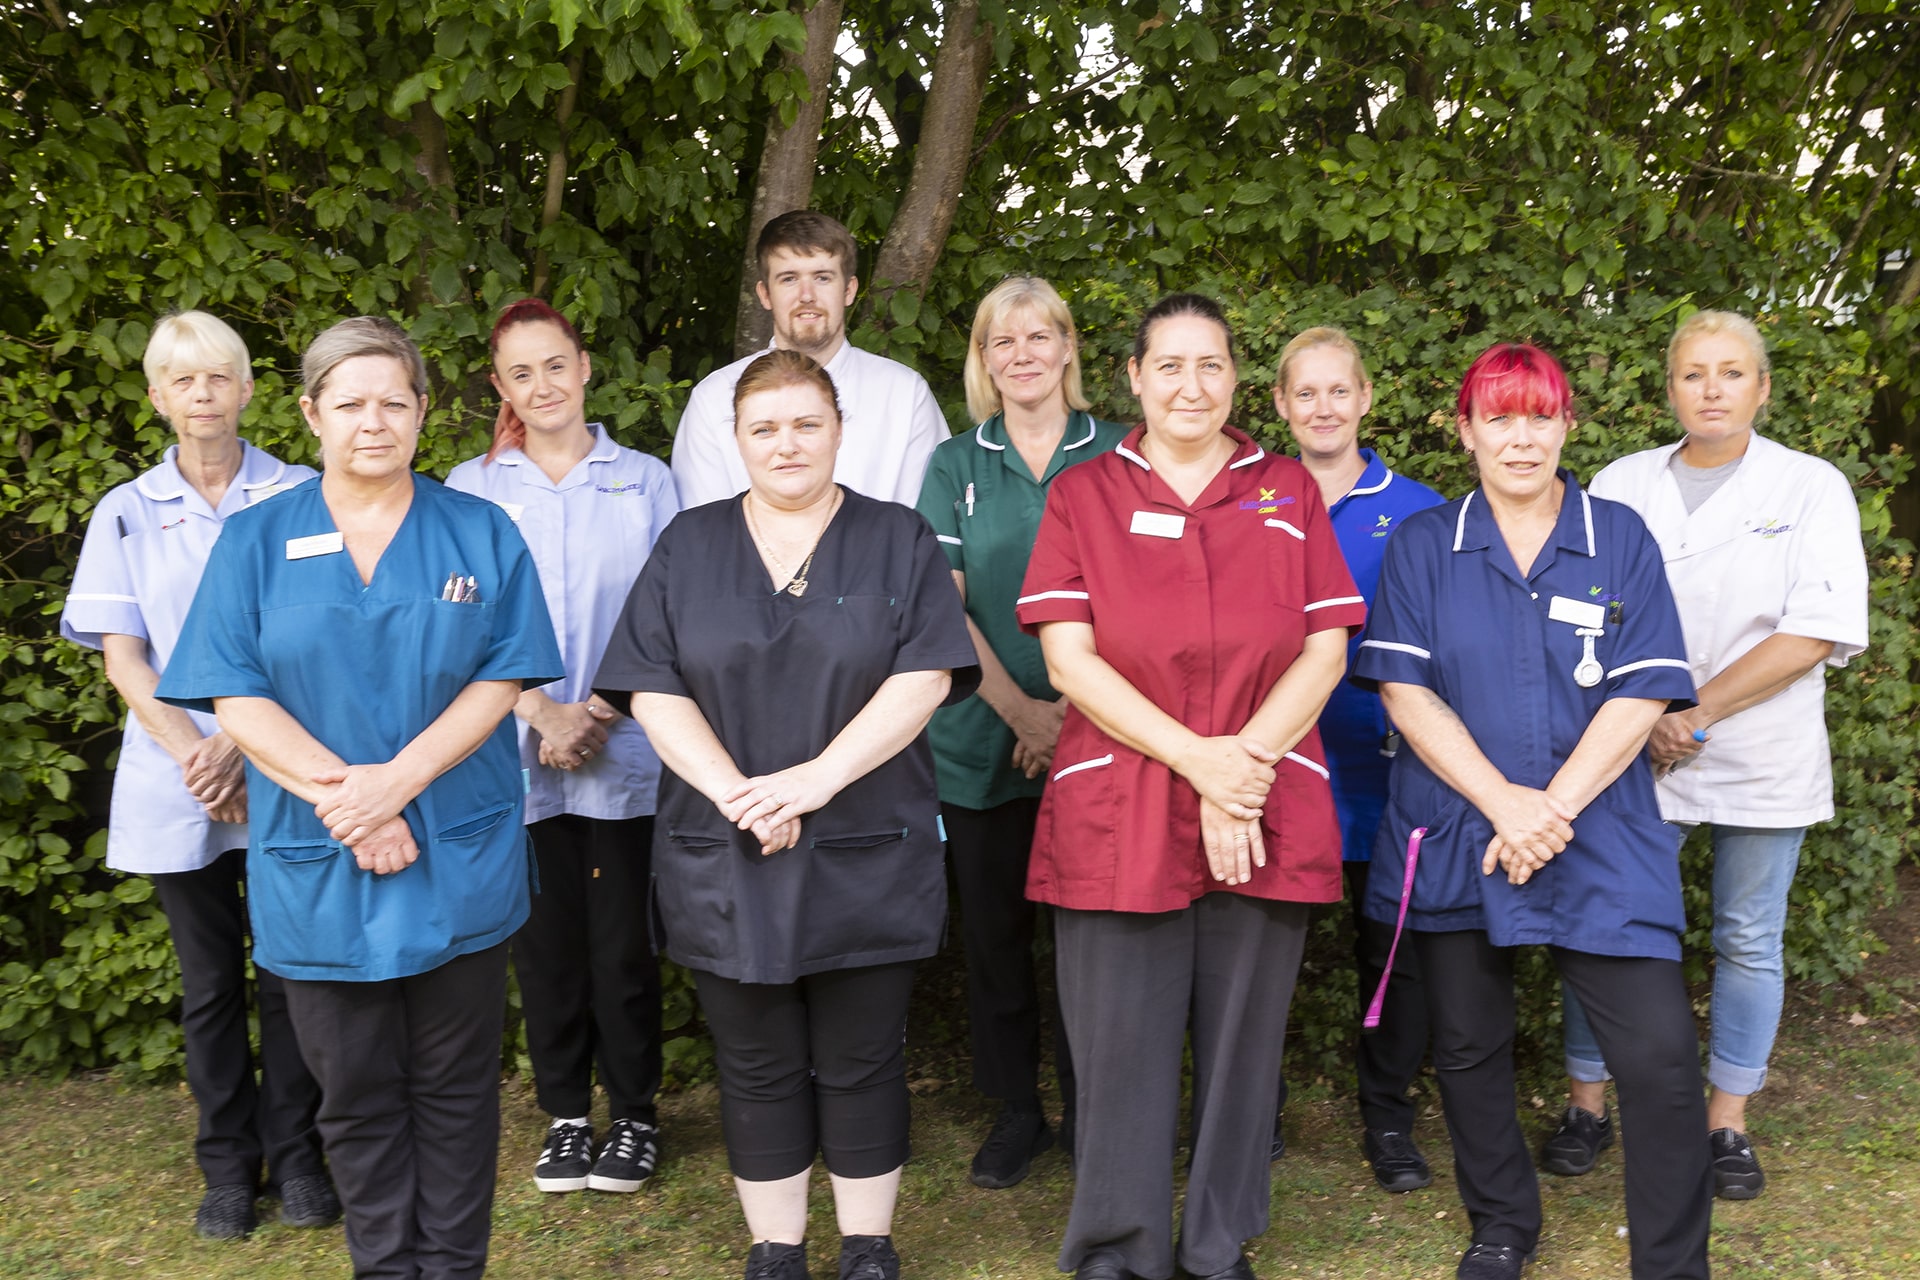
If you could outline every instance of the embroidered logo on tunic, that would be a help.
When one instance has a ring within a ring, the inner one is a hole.
[[[1239,503],[1239,509],[1253,511],[1260,514],[1270,514],[1275,512],[1281,507],[1295,503],[1297,499],[1293,495],[1277,496],[1277,489],[1260,487],[1258,501],[1243,501]]]
[[[1371,532],[1371,537],[1380,538],[1387,536],[1391,529],[1392,515],[1383,513],[1377,517],[1376,525]]]
[[[1781,523],[1774,519],[1770,519],[1765,523],[1756,527],[1751,531],[1768,540],[1783,534],[1792,531],[1794,527],[1791,523]]]
[[[617,486],[609,486],[595,485],[596,492],[608,494],[620,494],[640,491],[644,487],[642,483],[637,481]]]

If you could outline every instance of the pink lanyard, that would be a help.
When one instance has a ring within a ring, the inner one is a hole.
[[[1384,970],[1377,988],[1369,1004],[1363,1020],[1363,1027],[1370,1030],[1377,1028],[1381,1020],[1383,1005],[1410,903],[1421,841],[1428,829],[1424,827],[1413,829],[1408,841],[1404,880],[1394,935]]]

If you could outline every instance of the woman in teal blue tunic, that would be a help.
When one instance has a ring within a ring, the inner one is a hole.
[[[344,1203],[356,1277],[477,1277],[484,1271],[498,1135],[497,1082],[508,938],[527,916],[530,875],[521,814],[523,785],[509,713],[523,686],[557,679],[563,670],[532,559],[509,518],[494,505],[414,475],[410,466],[426,407],[425,364],[402,330],[388,320],[358,317],[322,333],[304,357],[302,410],[320,443],[324,472],[271,503],[236,514],[216,545],[158,696],[189,709],[212,710],[247,757],[252,822],[248,880],[256,963],[283,978],[299,1045],[323,1092],[318,1122]]]

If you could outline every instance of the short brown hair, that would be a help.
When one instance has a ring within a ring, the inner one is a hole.
[[[748,364],[734,388],[733,397],[736,431],[740,406],[747,397],[760,392],[794,386],[811,386],[822,392],[833,409],[837,423],[843,415],[832,378],[824,368],[807,355],[790,349],[776,348],[765,353]]]
[[[327,379],[338,365],[350,359],[366,356],[382,356],[396,359],[406,367],[412,392],[424,403],[428,392],[427,372],[421,353],[402,327],[392,320],[382,317],[360,316],[338,322],[315,338],[302,358],[302,372],[305,396],[317,400]]]
[[[766,278],[769,259],[773,251],[783,249],[793,253],[828,253],[834,255],[848,279],[857,277],[857,245],[847,228],[834,218],[816,211],[803,209],[786,212],[771,219],[764,226],[756,243],[756,259],[762,278]]]

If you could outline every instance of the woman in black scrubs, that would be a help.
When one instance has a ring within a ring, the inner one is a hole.
[[[735,436],[751,480],[745,494],[682,512],[661,535],[617,625],[594,684],[616,706],[629,705],[664,760],[653,857],[669,956],[692,970],[720,1065],[723,1132],[752,1243],[747,1280],[806,1280],[807,1184],[816,1149],[826,1156],[841,1234],[841,1280],[895,1280],[900,1268],[889,1234],[909,1130],[903,1040],[914,962],[937,951],[946,910],[932,758],[924,728],[937,706],[970,695],[980,677],[962,606],[931,528],[908,507],[867,499],[832,482],[841,421],[831,379],[807,356],[776,349],[749,365],[734,392]]]

